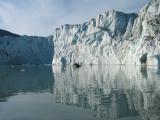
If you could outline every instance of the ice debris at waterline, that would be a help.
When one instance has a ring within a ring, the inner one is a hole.
[[[55,52],[52,64],[56,65],[59,64],[70,64],[74,65],[74,63],[85,64],[132,64],[139,65],[143,64],[148,65],[160,65],[160,0],[152,0],[138,12],[138,14],[133,13],[129,14],[112,10],[99,15],[95,18],[92,19],[88,22],[82,24],[72,25],[64,25],[57,29],[53,35],[54,48]]]

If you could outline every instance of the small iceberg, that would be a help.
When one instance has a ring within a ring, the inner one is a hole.
[[[21,72],[25,72],[27,70],[25,69],[20,69]]]

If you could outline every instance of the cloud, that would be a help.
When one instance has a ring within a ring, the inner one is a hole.
[[[86,21],[92,17],[97,16],[98,14],[111,9],[115,9],[120,11],[129,12],[135,12],[150,0],[119,0],[117,3],[117,0],[13,0],[0,0],[0,28],[8,30],[19,34],[36,35],[40,35],[45,36],[53,33],[55,28],[60,26],[60,25],[68,23],[70,24],[81,23],[85,21]]]

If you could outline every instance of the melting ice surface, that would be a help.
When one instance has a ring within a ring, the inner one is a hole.
[[[84,66],[78,69],[71,67],[62,68],[58,67],[44,66],[0,66],[0,120],[160,120],[160,72],[158,68],[152,67],[144,68],[146,67],[124,66]]]

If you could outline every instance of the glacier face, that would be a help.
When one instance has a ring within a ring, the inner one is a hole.
[[[10,36],[2,36],[4,37],[0,37],[0,64],[12,64],[16,65],[23,64],[37,64],[35,65],[42,64],[51,64],[52,62],[54,51],[53,46],[53,42],[51,37],[43,37],[25,36],[16,37]]]
[[[160,0],[153,0],[141,9],[138,14],[132,13],[134,14],[128,14],[112,10],[99,15],[96,18],[82,24],[72,25],[64,25],[59,28],[57,28],[53,35],[54,49],[55,52],[52,64],[56,65],[57,64],[72,64],[76,63],[83,64],[133,64],[138,65],[142,64],[153,65],[159,65],[160,57],[160,33],[159,35],[160,29]]]

